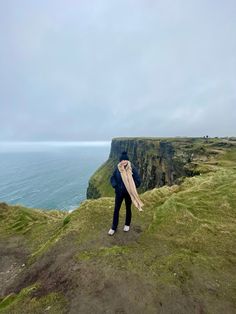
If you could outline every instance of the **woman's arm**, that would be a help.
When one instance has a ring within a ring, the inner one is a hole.
[[[113,188],[115,188],[117,185],[116,174],[116,170],[118,169],[115,169],[110,179],[110,182]]]
[[[133,177],[135,184],[137,188],[141,185],[141,179],[135,167],[132,167]]]

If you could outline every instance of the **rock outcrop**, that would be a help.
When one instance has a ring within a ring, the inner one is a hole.
[[[90,179],[87,191],[87,198],[90,199],[113,195],[113,191],[110,186],[109,179],[122,151],[127,151],[131,161],[137,168],[140,174],[142,181],[140,192],[142,192],[166,185],[170,186],[179,182],[180,178],[200,174],[196,167],[196,161],[207,161],[210,157],[212,153],[211,147],[222,142],[224,144],[221,139],[208,139],[207,144],[204,138],[123,138],[115,138],[112,140],[110,154],[108,160],[98,169]]]

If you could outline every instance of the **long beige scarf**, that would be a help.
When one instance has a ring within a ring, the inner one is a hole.
[[[125,167],[123,162],[121,162],[118,164],[118,168],[120,172],[123,182],[128,192],[135,207],[139,209],[139,211],[142,211],[143,202],[140,200],[133,178],[132,173],[132,169],[130,161],[129,160],[126,167]]]

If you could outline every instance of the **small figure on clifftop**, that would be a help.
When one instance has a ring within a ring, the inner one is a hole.
[[[123,230],[127,232],[130,228],[131,218],[132,217],[131,206],[132,202],[141,212],[143,204],[144,205],[140,199],[138,193],[136,189],[140,186],[141,182],[140,177],[137,171],[134,166],[132,166],[127,154],[128,153],[123,151],[119,159],[120,161],[116,167],[110,179],[110,183],[115,190],[115,205],[114,210],[112,227],[108,232],[109,235],[113,235],[117,228],[119,220],[119,211],[124,198],[125,199],[126,211],[126,216],[125,225]]]

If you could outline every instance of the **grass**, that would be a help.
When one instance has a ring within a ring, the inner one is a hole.
[[[14,294],[11,294],[7,296],[2,300],[1,299],[0,306],[0,311],[2,311],[6,308],[8,307],[8,309],[13,306],[20,302],[21,302],[21,300],[28,296],[31,293],[37,289],[37,287],[36,285],[32,285],[32,286],[22,289],[22,290],[18,295]]]
[[[4,314],[33,313],[52,313],[54,314],[65,313],[64,309],[66,306],[66,300],[61,294],[57,293],[51,293],[45,296],[38,298],[34,297],[33,294],[38,289],[38,285],[33,285],[28,287],[21,290],[19,294],[11,294],[4,298],[0,303],[0,313]]]
[[[134,211],[134,221],[144,229],[137,243],[127,243],[125,247],[116,246],[116,240],[112,248],[83,251],[79,257],[88,261],[92,260],[104,267],[111,265],[116,269],[121,269],[134,273],[138,276],[155,282],[158,287],[162,285],[169,288],[178,287],[184,293],[188,294],[194,291],[201,300],[205,299],[205,305],[211,313],[217,313],[217,307],[221,308],[220,302],[225,303],[230,310],[236,305],[236,277],[231,275],[235,272],[236,258],[236,171],[235,167],[236,161],[236,151],[231,151],[223,156],[219,161],[219,166],[214,171],[192,178],[187,178],[181,186],[165,187],[144,193],[142,198],[146,206],[142,218]],[[211,295],[210,290],[215,292]]]
[[[92,192],[93,194],[93,198],[98,198],[102,196],[112,196],[114,192],[109,182],[111,174],[114,170],[114,164],[115,163],[110,160],[109,161],[105,163],[100,167],[97,170],[90,179],[89,184],[94,189],[96,189]]]
[[[122,281],[125,277],[129,283],[129,298],[138,298],[134,304],[134,308],[144,301],[138,297],[138,283],[143,285],[145,290],[161,303],[163,313],[234,313],[236,306],[236,195],[236,149],[227,150],[205,162],[198,161],[199,169],[209,166],[208,170],[195,177],[185,178],[181,184],[168,187],[157,188],[143,193],[141,197],[145,205],[142,214],[134,208],[131,229],[130,233],[125,233],[121,230],[125,215],[124,204],[120,212],[120,222],[118,232],[112,237],[107,237],[107,232],[110,226],[114,207],[114,197],[107,197],[83,202],[79,208],[70,214],[34,211],[30,209],[9,206],[7,210],[1,211],[0,224],[1,235],[10,237],[16,234],[26,238],[33,250],[34,261],[39,261],[43,254],[50,255],[53,247],[57,247],[70,234],[76,235],[59,254],[64,254],[71,247],[76,248],[73,258],[74,268],[68,269],[68,276],[71,272],[77,277],[76,267],[83,270],[78,280],[78,286],[83,279],[85,286],[86,301],[98,300],[92,289],[96,289],[96,285],[105,287],[110,280],[116,282],[116,287],[112,290],[114,300],[117,291],[122,288]],[[45,309],[50,306],[51,313],[62,313],[66,303],[71,301],[64,298],[54,290],[43,297],[32,297],[29,290],[23,290],[17,295],[9,295],[0,303],[0,307],[6,311],[10,309],[23,308],[27,309],[26,313],[40,313],[39,309]],[[153,313],[158,305],[153,305],[147,312]],[[108,303],[115,301],[109,298]],[[92,272],[93,276],[89,277]]]
[[[2,239],[9,239],[16,242],[16,236],[25,248],[27,245],[27,249],[31,252],[33,256],[37,255],[39,251],[42,251],[42,248],[47,246],[49,241],[51,244],[52,239],[55,239],[55,236],[59,234],[66,224],[68,217],[66,212],[60,211],[44,211],[37,209],[27,208],[19,205],[13,206],[5,206],[4,203],[0,203],[0,235]]]

